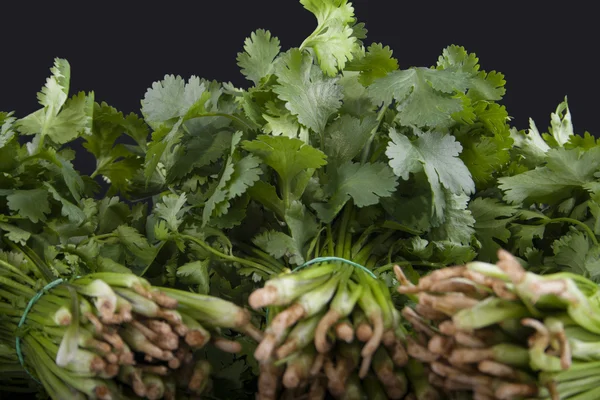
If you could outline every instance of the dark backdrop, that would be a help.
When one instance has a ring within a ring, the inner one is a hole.
[[[0,110],[15,110],[21,117],[37,108],[35,95],[42,85],[55,56],[67,58],[72,66],[72,91],[95,90],[97,101],[105,101],[125,112],[137,112],[146,88],[169,72],[187,77],[193,74],[207,78],[233,82],[237,86],[247,85],[236,64],[236,56],[250,32],[259,28],[267,29],[280,38],[283,49],[298,46],[316,25],[314,17],[295,0],[219,1],[170,1],[159,2],[80,2],[71,6],[50,2],[4,2],[0,24],[0,37],[3,43],[0,66]],[[402,67],[433,65],[444,46],[457,43],[478,54],[483,69],[502,71],[507,77],[507,94],[504,101],[517,127],[525,128],[529,117],[534,118],[540,130],[547,128],[550,114],[564,97],[568,95],[576,131],[600,134],[598,114],[600,84],[597,77],[599,32],[591,6],[579,6],[573,1],[550,6],[538,1],[539,6],[531,6],[529,2],[506,2],[358,0],[353,2],[359,20],[365,22],[369,31],[367,43],[382,42],[392,48]]]

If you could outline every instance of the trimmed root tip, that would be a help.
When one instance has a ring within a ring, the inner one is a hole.
[[[401,286],[408,287],[413,287],[415,286],[406,276],[399,265],[394,265],[393,270],[397,279],[399,282]]]
[[[107,364],[106,368],[104,370],[104,377],[107,379],[111,379],[113,378],[119,373],[120,365],[116,364]]]
[[[256,327],[250,322],[240,328],[241,333],[244,333],[257,342],[259,342],[264,338],[264,334],[260,329]]]
[[[176,309],[178,305],[178,301],[177,300],[170,297],[166,294],[157,290],[155,290],[151,292],[151,294],[152,300],[161,307],[169,309]]]
[[[283,376],[282,381],[284,387],[288,389],[293,389],[298,387],[300,383],[301,379],[301,377],[299,373],[296,368],[293,367],[295,366],[289,366],[286,370]]]
[[[216,347],[222,351],[229,353],[237,353],[241,352],[242,348],[241,344],[237,342],[223,338],[217,337],[213,337],[211,341]]]
[[[347,322],[341,322],[336,325],[335,328],[336,337],[346,342],[347,343],[352,343],[354,339],[354,331],[351,325]]]
[[[499,385],[496,389],[494,393],[495,397],[502,400],[507,399],[519,398],[524,397],[526,398],[534,396],[538,394],[537,386],[532,384],[526,384],[510,383],[506,382]]]
[[[373,331],[371,327],[368,323],[362,323],[357,327],[356,332],[356,336],[359,341],[363,342],[367,342],[372,337],[373,333]]]
[[[273,304],[278,296],[278,291],[276,287],[270,286],[265,286],[264,288],[258,289],[251,293],[248,299],[249,304],[254,310]]]
[[[288,356],[293,353],[297,350],[297,342],[294,338],[294,340],[288,340],[275,351],[276,357],[278,359],[282,359]]]
[[[203,347],[206,343],[208,338],[205,336],[203,332],[196,330],[190,330],[185,336],[185,343],[191,347],[194,348],[199,348]]]
[[[101,372],[105,371],[105,370],[107,366],[106,362],[100,357],[96,356],[92,358],[90,365],[90,371],[98,373]]]
[[[119,364],[124,365],[134,365],[135,363],[134,354],[135,353],[127,351],[129,352],[124,352],[119,354]]]
[[[330,309],[321,319],[318,324],[315,330],[314,341],[316,349],[320,353],[326,353],[331,349],[332,345],[327,338],[327,333],[332,325],[339,319],[339,313],[332,309]]]
[[[177,358],[174,358],[168,361],[168,366],[169,368],[174,370],[180,368],[181,366],[181,360]]]
[[[134,392],[138,397],[143,398],[146,396],[147,389],[143,382],[142,383],[141,379],[135,379],[137,380],[133,380],[132,385]]]
[[[274,351],[277,341],[275,336],[271,334],[267,334],[259,344],[256,349],[254,355],[256,360],[260,361],[265,362],[270,359]]]
[[[107,386],[102,385],[100,386],[96,386],[95,390],[94,388],[94,393],[97,399],[100,400],[110,400],[114,399],[110,391]]]

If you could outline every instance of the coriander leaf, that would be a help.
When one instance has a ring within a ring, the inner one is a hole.
[[[522,255],[526,253],[527,250],[535,248],[533,242],[535,238],[543,238],[545,230],[545,225],[533,225],[517,224],[513,224],[511,228],[512,234],[512,238],[515,242],[515,250],[517,253]]]
[[[205,226],[213,215],[214,214],[219,215],[223,214],[222,210],[218,209],[218,206],[227,202],[227,195],[228,197],[227,186],[234,172],[233,163],[229,158],[222,171],[218,181],[211,194],[204,206],[202,217],[203,217],[203,226]]]
[[[308,133],[306,128],[300,125],[298,118],[290,113],[287,109],[283,109],[279,107],[272,102],[269,102],[265,105],[267,113],[263,113],[262,116],[267,123],[263,126],[263,131],[274,136],[286,136],[292,138],[299,138],[305,142],[308,142]]]
[[[176,276],[180,279],[183,284],[197,285],[197,293],[204,294],[208,294],[210,290],[210,280],[208,270],[210,259],[206,259],[206,260],[189,262],[177,268]]]
[[[71,194],[76,201],[80,202],[81,198],[84,193],[85,188],[85,184],[82,177],[79,172],[75,170],[72,163],[64,158],[56,154],[56,159],[60,165],[60,173]]]
[[[272,37],[270,32],[260,29],[250,35],[251,36],[245,40],[244,53],[238,53],[237,59],[238,65],[242,68],[241,72],[248,79],[252,81],[258,86],[262,78],[271,74],[274,69],[274,61],[281,48],[278,37]]]
[[[118,263],[111,259],[106,257],[98,257],[96,261],[97,265],[97,272],[112,272],[124,274],[130,274],[134,273],[130,269],[119,263]]]
[[[305,8],[316,16],[318,25],[314,32],[302,43],[301,49],[308,47],[313,48],[323,72],[331,76],[336,76],[338,69],[343,70],[347,61],[352,60],[354,51],[357,45],[356,39],[353,35],[355,31],[348,25],[355,22],[354,15],[354,10],[351,4],[346,0],[300,0],[300,2]]]
[[[0,148],[2,148],[11,141],[15,134],[13,127],[16,118],[12,116],[12,113],[0,113]]]
[[[475,220],[471,212],[467,207],[469,197],[464,194],[446,194],[447,203],[445,213],[445,218],[443,223],[433,228],[429,235],[432,240],[437,241],[446,241],[463,245],[469,245],[475,232],[474,228]]]
[[[39,102],[42,106],[51,108],[57,114],[67,99],[69,91],[70,71],[70,66],[67,60],[59,58],[55,58],[54,65],[50,70],[52,74],[46,81],[46,83],[37,96]]]
[[[394,191],[397,185],[397,179],[388,165],[380,162],[362,165],[358,163],[347,162],[338,168],[331,182],[326,185],[326,193],[330,198],[327,204],[321,204],[315,203],[311,206],[317,211],[319,218],[326,222],[331,222],[351,197],[354,201],[354,204],[359,207],[363,207],[379,203],[380,197],[389,197]]]
[[[62,204],[61,214],[69,219],[73,223],[78,226],[84,222],[86,218],[86,216],[82,210],[77,206],[72,203],[60,195],[60,194],[53,186],[46,182],[44,182],[44,186],[47,188],[48,192],[52,195],[54,199]]]
[[[452,136],[434,132],[427,132],[419,134],[416,140],[412,141],[407,137],[398,133],[395,129],[391,127],[390,132],[391,141],[387,147],[386,154],[390,159],[389,163],[395,174],[403,179],[408,180],[410,174],[424,171],[430,184],[433,198],[431,215],[435,217],[437,221],[443,221],[446,202],[443,188],[454,194],[472,194],[475,189],[474,182],[468,169],[458,156],[463,148]]]
[[[147,239],[135,229],[129,226],[121,225],[115,231],[120,241],[133,256],[130,264],[139,268],[131,268],[136,274],[143,275],[146,269],[153,261],[157,253],[157,249],[149,244]]]
[[[163,80],[152,84],[152,88],[148,89],[142,102],[142,113],[147,121],[154,123],[160,123],[185,116],[193,106],[203,106],[196,103],[200,100],[204,102],[208,101],[206,86],[198,77],[192,76],[186,84],[184,79],[180,76],[166,75]]]
[[[551,125],[550,132],[559,146],[563,146],[570,141],[571,138],[574,134],[572,120],[566,97],[564,101],[558,105],[556,112],[551,114]]]
[[[593,200],[591,200],[587,202],[587,203],[590,213],[592,214],[594,223],[591,227],[596,235],[600,235],[600,204]]]
[[[260,159],[252,155],[248,155],[235,163],[234,172],[231,177],[229,184],[228,192],[229,198],[234,198],[240,196],[247,191],[248,188],[252,186],[255,182],[259,180],[261,174],[260,163]]]
[[[512,128],[510,133],[514,143],[514,146],[518,149],[517,153],[522,155],[523,161],[527,166],[534,167],[543,163],[546,157],[546,153],[550,150],[550,146],[546,143],[540,134],[533,120],[529,119],[530,127],[528,131],[517,131],[516,128]]]
[[[328,126],[325,135],[325,143],[324,148],[328,158],[328,164],[334,168],[354,159],[361,151],[367,142],[372,132],[378,126],[376,116],[371,113],[366,115],[362,120],[348,115],[343,115]]]
[[[463,92],[467,89],[469,82],[469,75],[461,71],[438,70],[423,68],[410,68],[412,69],[394,71],[382,78],[376,80],[368,87],[368,94],[375,103],[387,105],[395,101],[399,112],[398,117],[401,124],[407,126],[415,125],[421,127],[426,126],[430,127],[445,126],[452,122],[451,115],[463,109],[463,103],[459,98],[453,97],[457,93]]]
[[[298,247],[298,243],[291,237],[281,232],[273,231],[267,231],[260,234],[253,239],[253,243],[260,248],[275,258],[280,259],[284,257],[288,258],[289,263],[299,265],[305,262],[302,253],[302,249]]]
[[[537,202],[542,203],[556,204],[567,198],[571,197],[574,191],[583,188],[586,184],[595,180],[594,174],[600,167],[600,148],[594,148],[584,151],[577,149],[556,148],[548,151],[546,166],[541,167],[513,176],[499,178],[499,187],[504,193],[504,197],[507,202],[516,204]]]
[[[266,114],[262,114],[267,123],[263,126],[263,131],[274,136],[278,136],[283,135],[292,138],[300,138],[307,143],[308,134],[302,133],[303,127],[298,122],[296,117],[294,117],[291,113],[287,112],[288,113],[283,113],[277,116],[273,116]],[[306,138],[301,137],[306,135]]]
[[[119,225],[127,224],[130,216],[131,212],[127,204],[120,202],[118,197],[105,197],[98,202],[98,213],[99,217],[98,220],[99,224],[97,234],[104,234],[114,231]]]
[[[480,137],[471,141],[464,141],[465,145],[461,158],[471,173],[474,181],[478,185],[485,185],[494,180],[496,174],[502,167],[508,163],[510,156],[508,151],[512,142],[508,136],[496,135],[492,137],[486,136]]]
[[[162,221],[157,221],[153,228],[154,232],[154,236],[156,240],[162,241],[166,241],[170,239],[170,233],[165,221],[161,220]]]
[[[93,134],[84,137],[85,142],[82,146],[96,157],[96,168],[91,177],[101,174],[107,178],[115,190],[126,194],[129,190],[129,182],[141,165],[138,155],[131,152],[125,145],[115,142],[125,134],[133,138],[141,145],[145,145],[147,130],[143,121],[134,114],[130,114],[126,118],[114,108],[103,102],[102,104],[96,103],[94,109]]]
[[[264,135],[259,135],[256,140],[250,141],[244,141],[242,145],[244,149],[261,158],[263,162],[275,170],[282,180],[290,184],[293,178],[301,172],[307,169],[312,168],[316,169],[326,164],[326,157],[324,153],[300,140],[282,136],[276,137]]]
[[[299,249],[301,254],[305,254],[304,249],[307,243],[317,235],[319,226],[314,215],[308,211],[304,205],[299,201],[294,201],[290,206],[285,215],[285,220],[290,230],[291,236],[296,244],[296,248]]]
[[[359,81],[359,76],[357,72],[345,71],[340,79],[337,83],[342,87],[343,95],[343,104],[339,111],[341,115],[347,114],[360,119],[364,116],[375,111],[376,107],[367,94],[367,89]]]
[[[596,146],[600,145],[600,139],[595,137],[588,132],[585,132],[584,135],[574,135],[570,137],[569,142],[565,144],[565,148],[580,148],[586,150]]]
[[[475,222],[474,227],[477,239],[481,242],[481,248],[479,252],[479,258],[484,261],[491,261],[497,259],[497,252],[500,248],[500,243],[507,244],[511,237],[511,233],[507,226],[514,220],[514,216],[517,210],[515,206],[505,204],[496,199],[490,198],[476,198],[468,205]]]
[[[479,58],[473,53],[467,53],[464,47],[453,45],[444,49],[442,54],[439,58],[437,63],[438,69],[461,71],[470,75],[469,90],[467,94],[474,101],[482,100],[493,101],[501,100],[506,91],[504,87],[506,83],[504,79],[504,75],[495,71],[488,72],[480,71]]]
[[[460,158],[464,161],[480,190],[495,180],[496,176],[510,162],[510,153],[513,143],[507,123],[508,117],[505,107],[494,103],[480,102],[473,108],[475,119],[470,123],[460,128],[456,135],[463,148]]]
[[[249,195],[256,201],[262,204],[263,206],[272,211],[280,218],[284,219],[285,208],[283,200],[279,198],[276,188],[269,183],[259,180],[248,190]]]
[[[434,250],[434,254],[432,260],[444,265],[462,265],[474,259],[477,255],[472,246],[470,245],[461,245],[457,243],[444,241],[442,242],[430,242]]]
[[[14,190],[11,194],[7,196],[8,207],[13,211],[35,223],[46,220],[45,214],[49,214],[51,210],[48,200],[48,193],[45,189],[18,190]]]
[[[161,202],[156,204],[154,210],[158,217],[164,220],[171,231],[177,232],[183,221],[182,216],[191,208],[185,206],[187,200],[185,192],[180,195],[170,194],[162,197]]]
[[[153,83],[152,87],[147,91],[142,102],[142,111],[147,123],[155,129],[152,138],[152,142],[147,151],[145,165],[145,175],[148,180],[153,174],[165,151],[178,143],[182,138],[181,126],[187,120],[206,112],[205,106],[211,99],[211,93],[207,90],[206,83],[193,75],[186,84],[181,76],[166,75],[162,81]]]
[[[213,216],[210,221],[211,226],[218,229],[231,229],[239,225],[243,222],[247,215],[247,211],[249,198],[248,196],[242,196],[230,201],[230,207],[226,214],[223,214],[219,216]]]
[[[388,214],[392,217],[395,222],[412,230],[415,234],[419,234],[423,232],[428,231],[431,227],[431,209],[430,188],[427,195],[417,192],[408,192],[404,190],[405,188],[401,186],[390,198],[381,198],[381,204]],[[397,204],[402,204],[402,207],[398,207]]]
[[[24,246],[31,236],[31,233],[14,225],[5,223],[0,221],[0,230],[5,232],[6,238],[11,241],[17,244],[20,244]],[[2,255],[1,251],[0,255]]]
[[[553,242],[552,247],[554,254],[553,260],[555,264],[559,265],[561,269],[586,276],[598,283],[600,276],[600,247],[596,246],[591,246],[588,239],[584,233],[573,229],[570,233]]]
[[[220,216],[227,213],[230,206],[230,200],[240,196],[259,179],[261,172],[259,159],[252,155],[248,155],[236,162],[234,160],[234,154],[242,135],[240,131],[232,137],[231,153],[224,166],[220,178],[211,195],[205,204],[203,212],[203,224],[205,225],[213,215]]]
[[[60,111],[56,110],[57,114],[53,114],[55,109],[39,110],[27,116],[19,121],[19,131],[25,135],[39,134],[50,137],[53,142],[57,144],[63,144],[73,140],[82,134],[87,135],[91,134],[93,115],[93,92],[86,96],[83,91],[67,100]]]
[[[282,101],[286,102],[286,108],[296,115],[300,123],[310,128],[317,133],[322,133],[329,118],[333,114],[341,107],[342,91],[337,82],[337,78],[327,78],[313,63],[312,56],[297,49],[293,49],[282,55],[276,69],[276,75],[279,83],[272,89]]]
[[[389,73],[398,69],[399,68],[397,59],[393,58],[393,52],[388,45],[384,47],[381,43],[372,43],[369,47],[366,53],[364,53],[364,48],[362,57],[357,57],[347,64],[346,71],[359,71],[360,73],[358,80],[363,86],[369,86],[376,79],[384,77]]]
[[[201,168],[219,160],[231,147],[232,133],[224,130],[220,130],[214,133],[204,131],[202,135],[195,135],[183,141],[183,145],[174,162],[168,170],[167,176],[167,180],[172,181],[173,179],[183,177],[189,173],[195,168]]]

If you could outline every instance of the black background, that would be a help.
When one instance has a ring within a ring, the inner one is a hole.
[[[242,50],[244,40],[254,29],[265,28],[280,38],[284,50],[298,45],[317,26],[314,17],[295,0],[221,1],[191,1],[135,2],[79,2],[71,6],[56,3],[14,2],[3,4],[0,34],[3,44],[0,66],[0,110],[17,112],[19,117],[37,109],[36,93],[43,84],[54,57],[68,58],[72,69],[71,91],[95,90],[97,101],[105,101],[125,112],[139,112],[140,102],[147,88],[166,74],[194,75],[233,83],[238,87],[247,85],[236,64],[236,54]],[[549,115],[563,98],[568,95],[576,132],[600,133],[598,114],[600,85],[597,75],[599,34],[592,6],[579,6],[573,1],[553,6],[538,1],[539,6],[531,6],[529,2],[456,1],[452,2],[369,0],[353,1],[358,19],[365,23],[369,31],[366,43],[380,42],[391,47],[402,68],[433,65],[445,45],[458,44],[478,55],[483,69],[504,72],[507,82],[504,102],[518,129],[526,128],[529,116],[535,119],[539,128],[545,130],[549,123]]]

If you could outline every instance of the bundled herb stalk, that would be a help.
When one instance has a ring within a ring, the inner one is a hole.
[[[395,269],[401,285],[398,290],[414,299],[416,304],[403,310],[402,314],[410,323],[415,333],[408,338],[408,354],[426,366],[429,382],[448,395],[465,392],[471,393],[475,399],[595,399],[600,394],[592,378],[597,372],[598,353],[594,350],[600,336],[600,310],[597,305],[600,292],[596,284],[576,274],[560,273],[543,276],[525,271],[516,258],[504,250],[498,252],[499,261],[496,265],[478,262],[441,269],[423,277],[416,286],[407,280],[399,267]]]
[[[242,346],[234,340],[235,336],[223,334],[225,329],[248,333],[258,340],[262,334],[251,325],[249,312],[229,302],[213,297],[173,289],[153,287],[144,279],[131,274],[119,273],[95,273],[66,282],[56,281],[40,293],[40,285],[48,282],[34,277],[42,273],[28,275],[22,272],[19,265],[0,261],[0,309],[3,315],[1,335],[3,354],[7,362],[2,366],[8,370],[0,378],[5,389],[22,389],[24,375],[15,373],[23,368],[42,384],[49,396],[54,399],[85,398],[106,400],[126,398],[171,399],[186,397],[194,398],[211,389],[211,364],[197,351],[208,345],[230,353],[240,352]],[[35,299],[30,309],[25,308],[31,299]],[[20,344],[19,353],[15,347],[17,336]]]
[[[382,392],[386,398],[403,399],[410,389],[405,369],[408,359],[404,344],[406,333],[386,283],[372,274],[379,261],[372,250],[374,245],[367,240],[368,234],[354,244],[348,225],[354,209],[346,206],[339,221],[326,230],[328,234],[314,238],[314,258],[293,271],[279,274],[266,281],[263,288],[255,290],[249,297],[249,304],[256,309],[267,307],[269,311],[265,336],[253,354],[262,366],[259,381],[259,396],[264,399],[284,398],[306,394],[311,398],[325,398],[327,393],[337,398],[359,398],[367,389]]]

